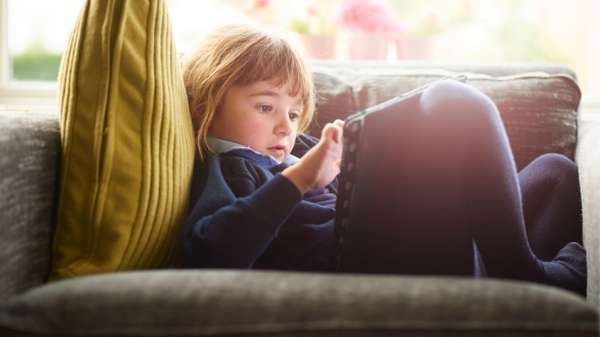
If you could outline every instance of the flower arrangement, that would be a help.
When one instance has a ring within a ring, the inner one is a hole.
[[[338,21],[343,27],[367,33],[397,33],[403,30],[402,26],[393,15],[393,10],[385,0],[343,0],[340,5],[338,13]]]
[[[303,11],[300,11],[296,17],[289,22],[288,26],[289,30],[298,34],[298,38],[303,46],[306,53],[311,57],[317,59],[330,59],[334,58],[335,50],[335,22],[326,14],[331,12],[326,4],[313,2],[305,6]]]

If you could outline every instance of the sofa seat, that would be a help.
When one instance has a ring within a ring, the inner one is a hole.
[[[429,277],[258,271],[214,270],[191,271],[175,270],[112,273],[71,279],[43,285],[12,298],[1,305],[0,313],[0,335],[5,336],[17,331],[49,335],[150,336],[225,335],[264,336],[369,336],[377,332],[377,336],[481,336],[597,336],[597,312],[578,295],[556,288],[530,283],[489,279],[449,278]]]

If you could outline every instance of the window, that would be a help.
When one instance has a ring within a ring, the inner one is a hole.
[[[461,64],[483,63],[487,64],[532,63],[562,64],[571,67],[577,74],[584,96],[584,105],[600,108],[600,60],[600,44],[595,41],[595,33],[600,31],[600,21],[595,19],[593,13],[600,13],[600,2],[596,0],[582,0],[571,2],[559,0],[464,0],[456,1],[432,0],[425,2],[394,0],[207,0],[200,1],[167,0],[170,11],[175,39],[180,53],[186,53],[211,29],[226,23],[255,23],[285,35],[314,60],[387,62],[408,61]],[[45,93],[50,98],[55,91],[55,80],[61,55],[83,0],[55,0],[50,2],[34,0],[0,0],[0,47],[0,102],[8,90],[25,95],[33,88],[33,96]]]
[[[600,31],[600,23],[592,14],[600,12],[600,2],[596,0],[581,0],[574,2],[555,0],[464,0],[458,1],[432,0],[425,2],[394,0],[332,0],[328,1],[306,0],[208,0],[192,4],[184,0],[170,0],[170,6],[179,49],[185,52],[210,29],[224,23],[245,22],[257,22],[273,30],[284,32],[305,49],[306,53],[314,59],[400,61],[417,61],[461,64],[486,63],[490,64],[527,63],[559,64],[569,66],[576,72],[586,101],[600,102],[600,60],[600,44],[595,33]],[[195,20],[198,16],[210,12],[222,14],[218,16],[206,15],[207,20]]]
[[[0,0],[0,46],[0,102],[11,103],[18,103],[22,101],[25,104],[41,103],[46,105],[55,104],[56,98],[56,80],[62,54],[83,0],[55,0],[50,2],[30,0]]]

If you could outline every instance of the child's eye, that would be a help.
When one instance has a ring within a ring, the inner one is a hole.
[[[298,113],[294,112],[290,112],[289,115],[290,120],[295,121],[299,119],[300,115]]]
[[[257,106],[256,104],[256,108],[259,112],[266,113],[273,111],[273,107],[271,105],[265,104],[258,104]]]

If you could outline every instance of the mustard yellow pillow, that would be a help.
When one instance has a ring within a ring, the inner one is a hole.
[[[63,58],[59,77],[60,117],[62,153],[57,224],[53,248],[53,266],[50,280],[94,273],[168,266],[174,256],[180,224],[187,210],[195,147],[191,119],[164,0],[88,0],[81,13]]]

